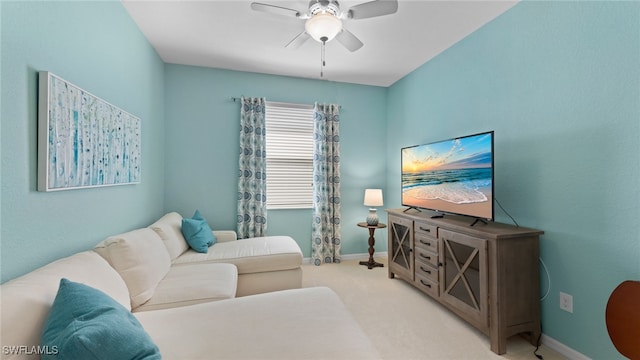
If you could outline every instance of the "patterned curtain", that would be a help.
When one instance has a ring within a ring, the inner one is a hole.
[[[239,178],[238,185],[237,225],[238,237],[242,239],[252,237],[265,236],[267,225],[266,196],[266,165],[265,142],[265,98],[247,98],[241,97],[240,130]]]
[[[314,110],[314,151],[313,180],[314,196],[312,234],[312,256],[313,262],[317,267],[323,263],[340,263],[341,227],[340,202],[340,156],[339,133],[339,105],[332,104],[320,105],[316,103]]]

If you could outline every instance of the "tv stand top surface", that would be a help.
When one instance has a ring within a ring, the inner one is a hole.
[[[533,235],[538,236],[544,234],[544,231],[520,226],[518,227],[507,224],[495,222],[489,222],[485,224],[480,222],[471,227],[474,222],[475,218],[466,216],[447,214],[443,217],[439,218],[433,218],[434,215],[441,215],[442,213],[429,210],[416,211],[411,209],[401,209],[384,209],[388,214],[405,218],[409,218],[415,221],[422,221],[437,226],[456,230],[456,231],[470,235],[498,239],[514,237],[519,237],[527,235]]]

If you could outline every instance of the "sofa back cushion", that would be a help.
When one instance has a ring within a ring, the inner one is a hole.
[[[2,320],[0,324],[2,359],[39,359],[40,355],[32,350],[34,346],[39,346],[43,327],[57,293],[61,278],[66,278],[101,290],[129,310],[130,306],[130,299],[127,287],[120,275],[100,256],[92,251],[86,251],[55,261],[18,278],[8,281],[0,286],[0,316]],[[31,354],[24,350],[19,350],[19,346],[26,346]]]
[[[107,260],[120,275],[128,287],[131,299],[131,308],[135,309],[151,298],[157,285],[168,272],[171,264],[169,254],[160,237],[152,230],[148,228],[143,228],[110,237],[96,245],[94,250]]]
[[[182,222],[183,217],[175,211],[167,214],[148,227],[156,232],[163,241],[166,247],[172,261],[190,248],[184,237],[181,230]]]

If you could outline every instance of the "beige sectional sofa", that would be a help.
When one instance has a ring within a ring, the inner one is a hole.
[[[302,277],[301,265],[303,258],[301,251],[295,240],[288,236],[275,236],[251,238],[238,240],[235,231],[213,231],[218,241],[204,253],[199,253],[190,248],[181,231],[182,216],[174,211],[165,215],[148,227],[112,236],[97,244],[94,250],[104,257],[122,276],[130,291],[132,311],[141,311],[254,294],[301,287]],[[217,286],[200,286],[204,283],[213,283]],[[179,292],[173,290],[180,288]]]
[[[301,288],[301,251],[293,239],[281,236],[238,240],[232,231],[215,232],[218,241],[205,253],[195,253],[186,246],[179,227],[181,216],[176,213],[169,213],[150,226],[110,237],[97,245],[93,251],[85,251],[51,263],[0,286],[2,359],[38,359],[41,353],[60,349],[42,348],[40,343],[42,331],[63,278],[98,289],[132,313],[159,349],[163,359],[373,359],[379,357],[370,341],[334,292],[327,288]]]

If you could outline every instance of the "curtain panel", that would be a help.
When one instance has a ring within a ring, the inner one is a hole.
[[[241,97],[240,127],[239,170],[237,216],[237,227],[238,237],[242,239],[252,237],[266,236],[267,223],[266,194],[265,111],[265,98],[249,98]]]
[[[339,105],[333,104],[315,104],[314,110],[314,148],[313,181],[314,196],[313,204],[312,239],[312,260],[317,267],[323,263],[340,263],[341,227],[340,162]]]

